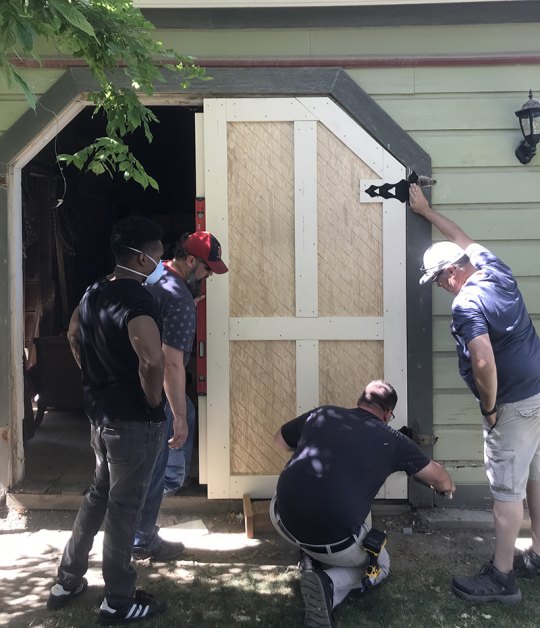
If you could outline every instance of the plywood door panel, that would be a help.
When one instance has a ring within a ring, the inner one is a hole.
[[[205,101],[205,158],[207,227],[221,238],[230,273],[210,280],[208,290],[208,497],[234,497],[248,491],[253,497],[269,497],[288,456],[273,445],[273,435],[282,424],[319,404],[355,405],[359,392],[371,378],[386,377],[400,388],[406,409],[406,355],[404,307],[405,223],[402,204],[360,202],[360,182],[364,179],[400,179],[405,169],[328,98],[269,99],[218,99]],[[394,477],[380,496],[399,499],[406,494],[406,482]]]
[[[319,316],[352,316],[361,317],[382,315],[382,207],[380,203],[359,203],[359,181],[363,179],[373,179],[376,175],[334,135],[322,126],[318,134],[318,244]]]
[[[320,403],[348,407],[355,407],[358,397],[368,382],[377,379],[383,378],[384,374],[383,347],[383,341],[319,341]]]
[[[230,365],[231,430],[231,474],[265,475],[278,474],[289,457],[273,445],[273,436],[281,425],[296,415],[295,367],[295,343],[290,341],[231,342]]]
[[[276,122],[262,123],[243,122],[228,124],[227,136],[228,152],[230,265],[230,317],[294,316],[295,307],[294,288],[295,268],[294,245],[294,180],[293,157],[293,125],[289,122]]]

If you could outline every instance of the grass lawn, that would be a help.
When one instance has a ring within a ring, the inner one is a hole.
[[[498,604],[472,605],[455,597],[449,585],[454,574],[473,574],[493,553],[493,537],[491,532],[455,531],[403,534],[402,524],[386,520],[374,525],[389,532],[389,550],[392,562],[390,578],[381,588],[364,596],[346,600],[335,612],[337,628],[434,628],[501,627],[540,628],[540,578],[520,581],[523,599],[519,605],[507,607]],[[189,547],[184,560],[169,564],[153,565],[147,561],[137,564],[138,584],[167,604],[166,614],[139,624],[151,628],[195,627],[200,628],[235,627],[294,628],[303,626],[303,608],[296,566],[297,551],[274,534],[269,534],[258,543],[220,550]],[[44,522],[36,532],[16,531],[0,536],[0,549],[4,559],[0,564],[0,624],[16,628],[83,628],[97,625],[97,611],[103,595],[100,555],[92,555],[88,576],[90,587],[83,596],[61,611],[47,612],[44,606],[70,525],[68,519],[60,532],[52,523],[54,534],[45,544],[41,541]],[[243,540],[242,523],[235,516],[234,524],[229,523],[223,530],[225,536]],[[219,531],[219,522],[215,522],[210,537]],[[11,549],[14,558],[7,557]]]
[[[174,573],[169,577],[150,578],[151,586],[168,605],[167,613],[143,624],[148,627],[163,628],[186,626],[201,627],[241,627],[290,628],[303,626],[303,608],[295,569],[238,565],[198,565],[186,568],[181,582]],[[412,569],[392,576],[382,588],[365,596],[345,601],[334,614],[338,628],[420,627],[463,628],[482,626],[506,628],[513,625],[522,628],[538,628],[540,621],[538,610],[540,602],[540,582],[530,580],[522,582],[523,601],[518,606],[506,607],[498,604],[478,605],[466,604],[454,596],[449,587],[451,572],[433,564],[433,569],[420,571]],[[96,608],[101,600],[101,591],[91,591],[72,607],[43,618],[43,622],[31,625],[51,627],[84,626],[96,626]]]

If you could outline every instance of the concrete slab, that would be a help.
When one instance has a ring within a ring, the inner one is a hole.
[[[494,527],[492,511],[476,510],[452,508],[434,508],[432,509],[418,509],[414,514],[417,521],[420,525],[430,530],[493,530]],[[530,519],[527,511],[524,518],[521,528],[523,530],[530,530]]]

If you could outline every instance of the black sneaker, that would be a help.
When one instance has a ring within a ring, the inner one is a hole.
[[[47,603],[47,608],[50,610],[57,610],[65,606],[69,602],[82,594],[86,591],[88,584],[86,579],[82,578],[81,583],[75,589],[69,590],[65,589],[61,584],[57,583],[52,586]]]
[[[304,625],[313,628],[335,628],[335,624],[332,617],[333,599],[333,584],[331,578],[321,569],[314,569],[316,570],[302,572],[300,582],[301,591],[304,602],[305,610],[305,616]]]
[[[514,571],[518,577],[529,577],[540,576],[540,556],[532,548],[522,551],[518,551],[517,556],[515,554],[513,566]]]
[[[510,605],[517,604],[521,599],[521,592],[517,584],[517,579],[513,570],[506,574],[496,569],[491,562],[484,565],[476,576],[466,576],[454,577],[452,584],[455,594],[459,597],[468,601],[479,603],[484,603],[496,601],[506,605]]]
[[[139,589],[135,593],[134,597],[131,603],[117,609],[109,607],[106,597],[102,602],[99,613],[101,625],[112,625],[135,622],[145,620],[164,612],[166,606],[157,602],[153,596]]]
[[[180,542],[175,542],[177,543],[162,540],[159,546],[153,550],[149,550],[141,547],[134,547],[133,550],[132,555],[135,560],[145,560],[149,559],[155,562],[166,562],[178,559],[183,555],[185,548],[184,544]]]

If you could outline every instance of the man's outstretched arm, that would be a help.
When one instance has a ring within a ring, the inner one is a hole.
[[[413,476],[421,482],[429,486],[439,493],[448,493],[451,495],[455,490],[455,486],[450,476],[444,467],[435,461],[431,460],[428,465]]]
[[[411,184],[409,191],[409,205],[412,211],[417,214],[422,216],[438,229],[446,239],[465,249],[474,242],[458,225],[448,218],[436,212],[431,208],[420,187],[416,184]]]

